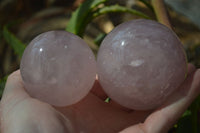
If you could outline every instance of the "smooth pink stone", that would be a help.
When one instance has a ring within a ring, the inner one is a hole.
[[[96,62],[93,53],[86,43],[82,39],[75,35],[71,33],[64,31],[52,31],[41,34],[31,41],[27,47],[23,55],[20,68],[25,87],[29,94],[33,97],[53,105],[60,106],[65,106],[70,105],[76,103],[86,96],[92,87],[95,80],[96,70]]]
[[[157,22],[149,20],[140,19],[123,23],[110,32],[103,41],[100,48],[97,59],[97,69],[100,82],[103,87],[105,91],[111,99],[124,106],[136,110],[146,110],[155,108],[162,104],[179,86],[184,80],[186,75],[187,69],[187,63],[186,58],[183,47],[181,43],[175,33],[171,30],[165,26]]]

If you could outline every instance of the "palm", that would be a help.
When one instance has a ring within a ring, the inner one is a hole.
[[[106,103],[98,97],[91,93],[78,104],[69,107],[63,108],[56,108],[56,109],[49,105],[45,103],[41,102],[26,95],[24,96],[21,95],[19,100],[12,103],[6,103],[13,105],[12,110],[8,112],[6,119],[12,119],[11,123],[9,123],[10,127],[16,125],[17,127],[25,127],[25,129],[23,128],[23,133],[24,130],[28,133],[31,131],[36,132],[36,127],[40,126],[43,130],[49,133],[56,133],[54,132],[62,133],[66,133],[66,131],[71,130],[72,133],[76,133],[82,131],[89,133],[114,133],[139,122],[142,122],[147,114],[147,112],[129,112],[110,104]],[[15,133],[16,128],[2,128],[5,133]],[[12,115],[16,113],[18,115]]]
[[[39,101],[28,96],[28,95],[24,90],[19,73],[20,72],[16,72],[14,76],[7,81],[10,82],[14,82],[11,84],[7,84],[6,89],[3,96],[1,104],[1,126],[2,133],[19,133],[23,132],[30,133],[41,132],[56,133],[54,132],[63,133],[78,133],[76,132],[85,133],[115,133],[121,131],[123,133],[144,132],[153,133],[166,132],[169,128],[179,117],[192,101],[198,94],[200,92],[199,87],[199,78],[200,74],[197,70],[195,74],[190,74],[189,78],[185,82],[180,88],[181,90],[177,90],[164,105],[157,110],[152,113],[152,111],[134,111],[128,110],[118,105],[111,101],[110,103],[106,103],[102,100],[106,97],[104,93],[101,92],[101,89],[97,82],[95,86],[94,85],[93,91],[85,98],[80,102],[74,105],[67,107],[63,108],[53,107],[45,103]],[[194,67],[190,66],[189,69],[189,73],[193,73],[195,71]],[[17,82],[13,81],[13,79],[19,80]],[[143,124],[138,124],[143,122]],[[150,115],[148,114],[153,113]]]

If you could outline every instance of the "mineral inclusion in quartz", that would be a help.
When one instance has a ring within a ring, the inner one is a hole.
[[[124,106],[136,110],[146,110],[155,108],[162,104],[179,86],[184,80],[186,75],[187,69],[187,63],[186,58],[183,47],[180,41],[176,35],[172,30],[161,24],[157,22],[150,20],[138,19],[140,20],[133,20],[119,25],[106,36],[101,45],[98,53],[97,62],[97,66],[98,76],[100,83],[105,91],[111,99]]]
[[[21,62],[20,69],[23,81],[26,89],[29,94],[33,97],[56,106],[65,106],[73,104],[79,101],[88,94],[95,80],[96,72],[96,63],[95,58],[91,50],[88,46],[82,39],[75,35],[71,33],[64,31],[52,31],[41,34],[31,41],[25,50]]]

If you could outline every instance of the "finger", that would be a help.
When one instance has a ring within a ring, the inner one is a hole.
[[[98,80],[98,78],[96,75],[96,79],[91,91],[93,94],[103,100],[106,100],[107,96],[108,97],[106,93],[104,91]]]
[[[26,92],[24,88],[22,79],[20,73],[19,69],[18,71],[13,72],[8,78],[6,84],[0,106],[0,118],[1,116],[0,123],[1,123],[0,132],[5,133],[24,132],[29,133],[42,132],[46,132],[50,133],[58,131],[59,133],[64,132],[72,132],[67,130],[70,129],[71,124],[67,121],[67,118],[62,117],[62,114],[58,113],[48,104],[41,102],[38,100],[31,98]]]
[[[18,70],[16,71],[11,74],[10,75],[7,80],[5,88],[3,94],[1,101],[1,105],[0,106],[5,110],[10,110],[11,108],[12,107],[24,99],[29,98],[29,96],[25,90],[24,89],[23,83],[20,73],[20,71]]]
[[[188,70],[187,75],[189,75],[195,71],[196,69],[196,68],[193,64],[189,63],[188,64]]]
[[[162,107],[149,116],[143,125],[146,132],[149,132],[158,133],[167,131],[177,120],[183,113],[197,96],[199,95],[200,91],[200,69],[190,74],[186,80],[182,85],[169,99]]]
[[[8,99],[6,98],[11,97],[16,96],[14,97],[28,96],[27,92],[24,89],[23,83],[20,72],[19,70],[18,70],[14,72],[8,76],[7,80],[3,94],[2,100],[3,99]]]

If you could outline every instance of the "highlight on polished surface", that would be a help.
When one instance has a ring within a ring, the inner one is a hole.
[[[20,68],[21,73],[23,81],[26,89],[29,94],[33,97],[43,101],[56,106],[65,106],[70,105],[76,103],[86,96],[92,87],[95,80],[96,72],[96,63],[94,55],[92,51],[84,41],[79,37],[71,33],[64,31],[50,31],[41,34],[31,41],[25,50],[21,61]]]
[[[124,106],[136,110],[144,110],[153,109],[157,107],[163,103],[168,97],[171,94],[175,91],[184,80],[186,75],[187,69],[187,61],[182,44],[176,35],[172,30],[161,24],[151,20],[139,19],[123,23],[118,26],[107,35],[103,41],[100,47],[97,58],[97,66],[98,76],[100,83],[105,91],[111,99]]]

